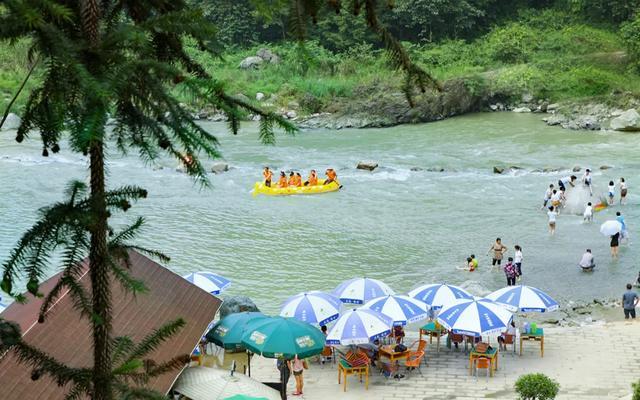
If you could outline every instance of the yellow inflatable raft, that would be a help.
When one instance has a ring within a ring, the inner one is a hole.
[[[340,184],[337,180],[324,186],[324,179],[318,179],[319,184],[314,186],[291,187],[281,188],[277,187],[275,183],[272,183],[272,187],[268,187],[264,185],[264,182],[256,182],[254,186],[253,195],[256,196],[259,194],[274,196],[291,195],[303,195],[327,193],[336,191],[340,189]]]

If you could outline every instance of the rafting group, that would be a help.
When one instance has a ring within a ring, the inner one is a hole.
[[[333,168],[328,168],[325,172],[326,178],[322,179],[318,178],[316,170],[311,170],[306,181],[303,182],[300,172],[290,171],[288,177],[285,171],[280,171],[278,181],[274,183],[273,172],[269,167],[265,167],[263,171],[263,182],[257,182],[254,186],[254,195],[260,194],[273,195],[315,194],[330,192],[339,190],[341,186],[338,181],[337,174]]]

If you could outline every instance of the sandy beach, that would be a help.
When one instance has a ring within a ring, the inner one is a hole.
[[[631,383],[640,377],[640,321],[631,322],[621,321],[608,322],[598,321],[584,326],[564,327],[545,327],[545,351],[542,359],[538,343],[525,342],[522,356],[513,353],[512,348],[499,354],[499,366],[494,377],[486,378],[482,370],[478,377],[469,376],[468,357],[463,348],[452,351],[441,343],[440,352],[436,352],[435,341],[427,346],[426,359],[428,366],[422,365],[422,377],[417,371],[401,380],[387,379],[376,370],[371,371],[369,390],[353,376],[349,376],[346,394],[337,381],[337,367],[333,364],[321,365],[314,360],[310,362],[310,367],[304,374],[305,380],[304,395],[289,397],[314,400],[337,399],[351,400],[362,399],[456,399],[462,400],[483,399],[515,399],[516,395],[513,388],[515,382],[520,375],[537,372],[546,374],[560,383],[560,392],[557,399],[576,400],[631,399]],[[273,359],[254,357],[251,376],[261,381],[277,381],[279,376]],[[417,332],[409,332],[405,342],[410,343],[417,338]],[[289,395],[295,390],[294,381],[292,377],[289,382]]]

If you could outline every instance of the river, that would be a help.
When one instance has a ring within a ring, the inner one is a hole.
[[[512,255],[515,243],[524,247],[523,283],[543,289],[562,302],[619,296],[627,283],[638,274],[640,254],[636,243],[640,221],[640,143],[638,134],[570,131],[544,125],[537,114],[483,113],[426,124],[381,129],[304,131],[293,137],[279,136],[277,146],[263,146],[257,140],[257,126],[246,123],[238,136],[229,135],[224,124],[208,123],[204,126],[219,137],[224,158],[233,168],[226,173],[211,176],[212,188],[206,189],[175,169],[175,160],[160,159],[159,168],[142,164],[134,155],[122,156],[112,153],[109,164],[109,185],[136,184],[149,190],[149,197],[135,205],[126,218],[142,215],[148,220],[139,244],[161,250],[173,258],[167,267],[180,274],[200,270],[216,271],[234,281],[225,295],[248,294],[265,312],[276,312],[287,296],[306,290],[330,290],[342,281],[359,275],[383,280],[401,294],[422,283],[445,282],[462,285],[481,295],[505,285],[504,273],[490,271],[490,259],[486,254],[495,237],[501,237]],[[34,137],[18,145],[11,132],[0,134],[0,259],[6,260],[13,245],[36,218],[36,209],[62,198],[64,186],[71,179],[86,180],[86,158],[64,150],[47,158],[40,157],[40,142]],[[607,182],[625,176],[630,187],[628,205],[596,213],[594,224],[583,224],[580,216],[560,215],[555,237],[548,234],[546,216],[540,209],[544,190],[576,165],[593,167],[596,193],[605,192]],[[301,170],[335,168],[344,187],[340,192],[306,197],[252,197],[250,191],[265,164],[277,171],[294,168]],[[615,210],[622,210],[631,232],[631,244],[621,246],[619,262],[610,260],[607,238],[598,233],[600,223],[615,216]],[[586,247],[592,248],[598,266],[593,274],[582,273],[576,265]],[[480,257],[480,270],[471,273],[454,269],[472,252]],[[354,169],[359,160],[374,160],[382,166],[373,172]],[[523,169],[503,175],[493,174],[493,165],[515,165]],[[565,169],[560,172],[535,172],[545,167]],[[429,172],[428,168],[444,168],[445,172]],[[600,171],[600,165],[607,165],[613,168]]]

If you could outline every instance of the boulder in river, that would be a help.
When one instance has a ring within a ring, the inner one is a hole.
[[[613,168],[610,166],[606,165],[602,165],[601,167],[600,165],[600,170],[607,170]]]
[[[245,296],[231,296],[225,298],[223,303],[219,310],[221,319],[231,314],[242,312],[261,312],[256,305],[249,297]]]
[[[18,129],[21,123],[21,118],[17,115],[13,113],[9,113],[6,120],[5,120],[3,125],[2,126],[2,130],[11,130]]]
[[[518,107],[513,109],[513,112],[520,113],[530,113],[531,111],[531,109],[527,107]]]
[[[215,174],[220,174],[229,170],[229,164],[222,162],[218,162],[213,164],[211,168],[211,172]]]
[[[574,166],[572,170],[572,172],[579,172],[581,171],[581,167],[579,166]]]
[[[256,56],[251,56],[242,60],[240,64],[240,68],[242,69],[246,69],[257,68],[264,62],[263,58]]]
[[[498,174],[502,174],[505,170],[505,168],[503,167],[494,166],[493,169],[493,173]]]
[[[356,169],[372,171],[376,169],[378,167],[378,163],[371,161],[360,161],[357,165]]]
[[[634,109],[629,109],[617,117],[612,119],[610,123],[610,128],[614,130],[621,131],[640,131],[640,114]]]

